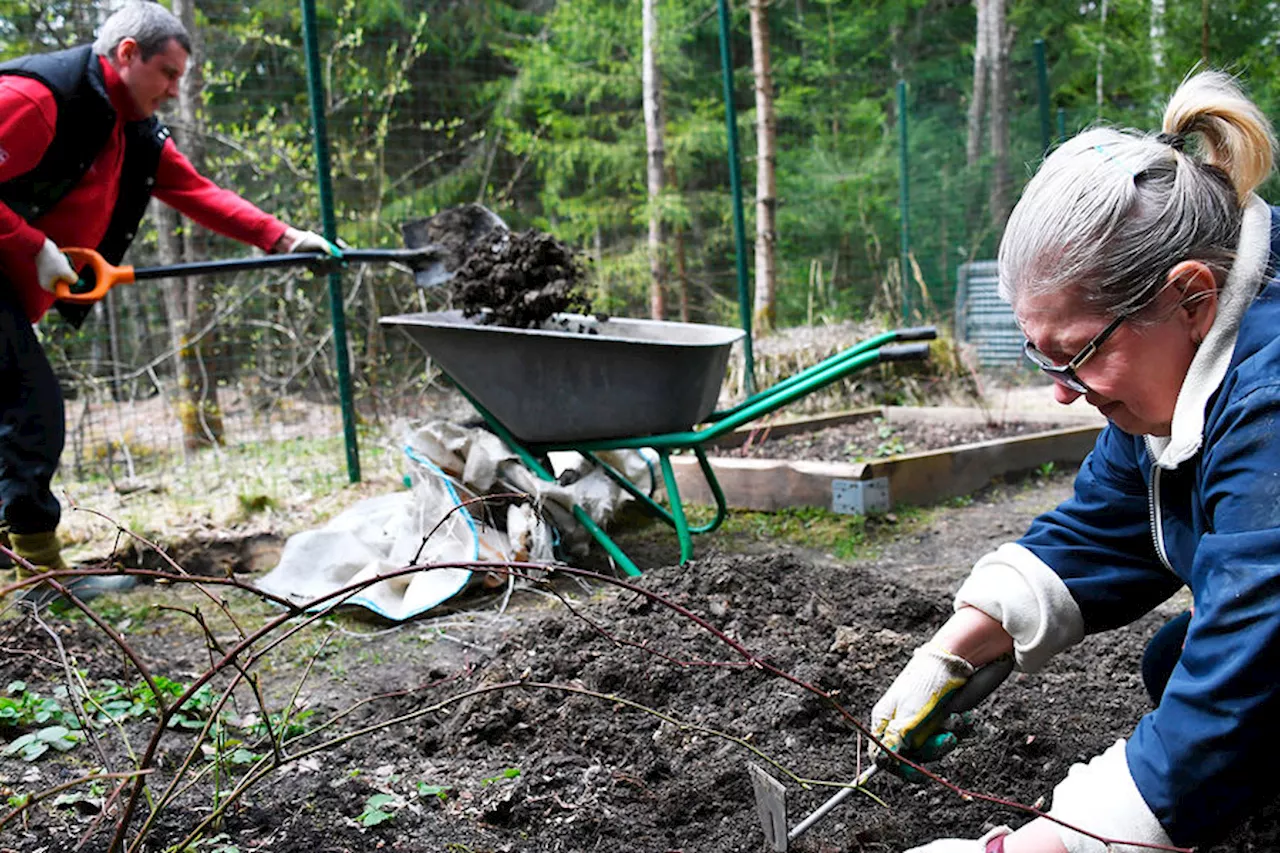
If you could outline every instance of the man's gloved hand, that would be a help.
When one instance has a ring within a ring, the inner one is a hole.
[[[988,848],[988,844],[996,838],[1002,838],[1010,833],[1011,829],[1006,826],[999,826],[992,829],[979,839],[939,839],[925,845],[911,849],[906,853],[984,853]]]
[[[318,252],[327,254],[336,259],[342,258],[341,250],[320,235],[310,231],[304,231],[288,227],[276,245],[276,250],[285,253],[301,253]]]
[[[912,658],[872,710],[871,729],[890,751],[899,753],[918,762],[932,761],[950,752],[956,745],[955,734],[941,730],[949,714],[947,706],[951,697],[964,686],[976,669],[966,661],[933,644],[925,644],[914,652]],[[920,775],[911,768],[887,757],[881,749],[873,744],[870,757],[881,768],[907,779],[914,779]]]
[[[59,281],[65,281],[70,285],[74,285],[78,280],[78,275],[67,258],[52,240],[46,238],[43,245],[35,257],[35,265],[39,284],[43,289],[51,294],[55,292],[55,284]]]

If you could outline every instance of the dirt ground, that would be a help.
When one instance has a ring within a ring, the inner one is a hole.
[[[263,691],[277,706],[295,690],[302,671],[312,669],[298,695],[315,722],[337,716],[336,723],[292,748],[410,714],[410,718],[291,762],[250,790],[193,851],[590,851],[751,851],[764,849],[746,764],[766,757],[800,778],[843,782],[857,774],[861,746],[852,726],[815,694],[747,665],[732,648],[674,608],[682,608],[784,672],[837,695],[840,705],[861,720],[912,650],[946,618],[952,591],[977,556],[1019,533],[1031,518],[1069,494],[1068,474],[991,487],[968,502],[849,527],[866,537],[856,559],[843,559],[743,526],[699,538],[693,563],[675,567],[676,545],[664,529],[632,522],[618,540],[646,571],[632,590],[561,579],[514,593],[502,610],[500,597],[468,599],[457,612],[399,627],[342,617],[326,619],[257,663]],[[1143,643],[1180,606],[1176,600],[1131,627],[1088,640],[1035,675],[1014,677],[977,711],[973,734],[938,770],[960,787],[1029,805],[1047,796],[1072,763],[1091,757],[1128,732],[1148,706],[1137,671]],[[967,801],[937,785],[912,785],[881,774],[792,846],[797,852],[896,851],[944,835],[975,837],[991,824],[1023,822],[1013,810]],[[118,652],[85,618],[45,617],[49,630],[11,615],[0,623],[0,682],[49,695],[66,679],[59,644],[90,680],[131,679]],[[188,586],[148,586],[95,605],[155,674],[187,682],[209,666],[210,653],[190,616],[153,605],[196,605],[200,597]],[[92,802],[54,807],[52,797],[0,830],[0,850],[106,850],[109,837]],[[39,791],[101,767],[128,768],[120,733],[105,731],[99,742],[31,763],[0,757],[0,788],[11,794]],[[172,850],[230,785],[208,772],[162,814],[141,850]],[[1213,851],[1277,850],[1277,820],[1269,812]],[[190,731],[165,733],[152,791],[161,790],[193,743]],[[793,824],[832,792],[786,781]],[[226,598],[249,628],[276,614],[236,592]],[[151,729],[139,720],[121,728],[137,753]],[[368,826],[368,805],[381,794],[385,819]],[[212,633],[224,645],[231,639],[223,626]]]
[[[791,435],[771,436],[766,428],[758,431],[741,447],[717,451],[716,455],[758,458],[842,462],[855,462],[885,458],[890,456],[988,441],[1052,429],[1052,425],[1014,421],[979,423],[930,422],[909,420],[890,422],[882,418],[869,418],[851,423]]]

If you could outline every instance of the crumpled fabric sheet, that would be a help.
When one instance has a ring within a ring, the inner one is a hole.
[[[582,556],[590,546],[591,534],[572,517],[575,502],[598,524],[604,527],[630,496],[601,469],[575,452],[550,454],[557,482],[541,481],[494,433],[445,421],[434,421],[405,428],[403,448],[411,489],[362,500],[317,529],[300,532],[287,539],[278,565],[256,583],[259,589],[315,611],[335,606],[340,599],[317,600],[344,588],[413,565],[433,565],[473,561],[554,562],[556,545],[569,556]],[[470,568],[446,567],[383,578],[340,600],[342,604],[363,607],[388,620],[401,621],[419,616],[455,596],[476,579]],[[658,484],[656,456],[652,451],[623,450],[596,454],[644,492],[653,494]],[[479,496],[520,492],[526,499],[503,498],[456,507]],[[495,513],[504,515],[505,531],[496,523]]]

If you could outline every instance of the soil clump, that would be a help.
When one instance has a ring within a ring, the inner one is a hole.
[[[547,233],[531,229],[525,231],[505,234],[489,246],[472,251],[456,272],[451,285],[455,299],[467,317],[481,317],[483,323],[518,328],[537,328],[558,312],[588,313],[592,305],[586,287],[587,268],[571,247]]]

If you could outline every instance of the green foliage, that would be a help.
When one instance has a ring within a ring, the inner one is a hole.
[[[482,786],[487,786],[500,781],[517,778],[521,775],[521,771],[517,768],[506,768],[494,776],[485,778],[481,780]]]
[[[453,786],[432,784],[423,781],[419,781],[416,786],[416,792],[419,797],[424,799],[434,797],[442,802],[446,802]]]
[[[394,819],[395,811],[405,803],[394,795],[379,793],[371,796],[367,799],[360,814],[356,817],[356,821],[362,826],[371,827]]]
[[[55,687],[53,698],[28,691],[25,681],[13,681],[7,687],[4,696],[0,696],[0,734],[7,736],[25,729],[38,728],[15,736],[3,750],[4,755],[17,755],[31,762],[50,750],[68,751],[84,739],[81,719],[64,705],[68,699],[68,689],[61,685]],[[91,727],[100,728],[137,719],[159,719],[162,702],[169,707],[188,690],[189,685],[158,675],[153,677],[155,691],[145,681],[129,686],[106,680],[79,697]],[[211,727],[214,745],[205,749],[209,760],[228,765],[246,765],[257,761],[262,755],[253,748],[268,736],[268,725],[258,717],[241,720],[223,712]],[[206,727],[218,697],[208,685],[202,685],[182,706],[172,712],[168,726],[174,729],[196,732]],[[306,734],[314,710],[304,710],[291,714],[272,713],[270,730],[278,738],[292,738]],[[246,737],[240,740],[228,733],[240,731]]]
[[[36,760],[51,748],[60,752],[67,752],[83,740],[83,735],[60,725],[53,725],[19,736],[0,751],[0,755],[9,756],[16,755],[25,761],[32,762]]]

